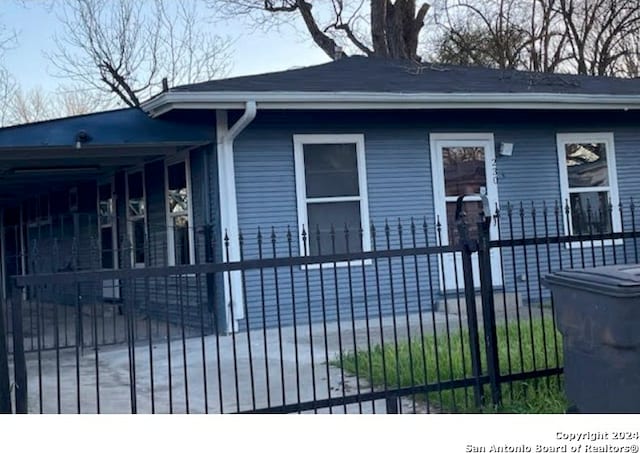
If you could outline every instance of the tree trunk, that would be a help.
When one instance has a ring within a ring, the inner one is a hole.
[[[388,57],[388,47],[386,35],[387,13],[388,0],[372,0],[370,8],[371,10],[371,35],[374,52],[377,56]]]
[[[399,58],[416,60],[420,32],[424,24],[424,18],[429,8],[428,4],[423,4],[417,12],[416,9],[416,0],[398,0],[394,3],[390,0],[385,0],[386,6],[386,12],[384,32],[386,36],[386,48],[382,48],[376,47],[376,41],[374,41],[374,55],[387,56],[393,58]],[[374,23],[372,21],[372,36],[379,31],[373,27]],[[375,3],[381,3],[374,0],[372,3],[372,8]]]

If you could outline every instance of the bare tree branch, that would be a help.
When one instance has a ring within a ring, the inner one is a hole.
[[[342,53],[337,51],[344,48],[348,52],[361,53],[368,56],[397,58],[418,59],[419,38],[424,26],[424,21],[430,5],[422,2],[419,6],[415,0],[361,0],[357,2],[340,0],[323,1],[303,0],[267,0],[260,2],[249,0],[207,0],[211,7],[216,7],[223,17],[231,17],[244,16],[258,25],[268,27],[279,21],[301,22],[307,35],[311,37],[314,43],[332,59],[338,58]]]
[[[199,14],[197,0],[61,0],[64,6],[59,16],[63,30],[54,40],[57,49],[47,56],[56,69],[56,75],[88,88],[96,89],[112,94],[127,106],[139,106],[142,100],[161,88],[161,81],[165,76],[172,85],[197,82],[225,75],[229,69],[231,42],[227,39],[215,36],[204,29],[205,25]]]
[[[446,20],[439,22],[442,30],[435,53],[437,59],[450,62],[480,64],[498,67],[509,67],[539,71],[560,71],[596,75],[630,75],[623,69],[635,67],[630,58],[630,54],[638,55],[638,48],[633,44],[640,30],[640,0],[446,0]]]

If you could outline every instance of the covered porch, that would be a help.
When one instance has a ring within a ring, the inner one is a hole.
[[[100,285],[73,288],[62,285],[36,292],[16,287],[14,275],[49,274],[98,270],[163,267],[215,260],[214,253],[208,244],[214,232],[212,210],[218,200],[210,200],[217,192],[212,186],[211,174],[215,174],[215,121],[203,116],[167,120],[150,118],[139,109],[125,109],[0,129],[0,214],[1,294],[4,299],[19,295],[25,301],[74,307],[80,299],[93,303],[98,300],[117,315],[128,298],[146,317],[154,312],[153,306],[177,298],[171,282],[150,282],[156,288],[154,300],[140,300],[118,280],[106,279]],[[206,305],[212,319],[214,290],[199,282],[206,297],[199,302]],[[196,283],[190,282],[179,291],[189,291]]]

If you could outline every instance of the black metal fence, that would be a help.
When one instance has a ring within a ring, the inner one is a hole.
[[[13,277],[14,287],[0,311],[5,322],[0,344],[0,410],[17,412],[146,413],[307,412],[458,412],[498,410],[536,396],[540,390],[561,389],[562,343],[555,326],[552,297],[539,280],[547,273],[562,268],[638,262],[635,206],[632,202],[579,217],[563,204],[508,204],[488,218],[471,219],[459,214],[455,244],[445,245],[441,219],[402,219],[361,228],[300,229],[284,228],[241,232],[237,238],[227,235],[216,243],[213,227],[195,229],[191,237],[198,237],[196,263],[169,266],[160,259],[143,267],[122,266],[118,269],[71,268],[63,272],[44,271]]]

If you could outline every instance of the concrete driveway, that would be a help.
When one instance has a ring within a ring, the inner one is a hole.
[[[143,341],[131,347],[124,345],[90,348],[27,353],[29,412],[57,413],[129,413],[133,411],[140,413],[223,413],[244,411],[352,395],[373,390],[368,383],[344,374],[339,367],[330,365],[339,358],[341,350],[346,352],[373,347],[384,339],[387,344],[436,330],[440,335],[466,324],[466,314],[449,306],[446,311],[428,312],[422,314],[422,326],[418,314],[396,318],[388,317],[369,321],[359,320],[355,322],[305,325],[297,328],[254,330],[221,337],[213,335],[182,339],[180,335],[173,333],[171,338],[152,342]],[[336,413],[385,412],[385,400],[333,407],[331,411]],[[426,411],[408,399],[402,403],[402,412]],[[499,313],[503,302],[498,294],[496,301]],[[317,412],[330,412],[327,407]]]

